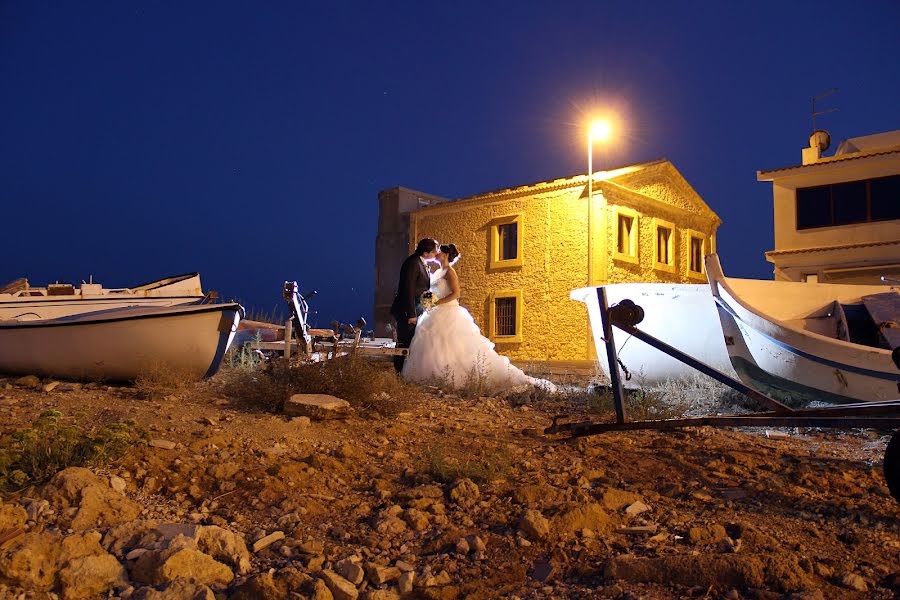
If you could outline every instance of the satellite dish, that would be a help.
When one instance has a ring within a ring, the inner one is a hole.
[[[820,152],[824,152],[830,147],[831,139],[830,134],[824,130],[815,130],[811,135],[809,141],[810,148],[818,148]]]

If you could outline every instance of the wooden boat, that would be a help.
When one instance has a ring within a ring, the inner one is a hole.
[[[900,318],[900,298],[895,287],[885,286],[769,281],[725,278],[718,256],[712,254],[705,259],[710,288],[715,301],[728,354],[737,374],[746,384],[775,397],[801,403],[817,400],[833,403],[846,403],[900,399],[900,371],[892,359],[892,348],[885,337],[894,337],[896,330],[891,330]],[[877,320],[872,319],[872,312],[881,313]]]
[[[128,288],[105,288],[99,283],[83,283],[78,286],[71,284],[51,284],[45,287],[31,287],[26,279],[20,279],[0,287],[0,319],[36,320],[57,318],[80,313],[131,306],[171,306],[200,303],[204,300],[199,273],[190,273],[166,278]]]
[[[722,337],[721,328],[709,285],[649,283],[624,283],[604,286],[610,307],[629,298],[644,309],[645,318],[637,327],[655,337],[683,351],[730,376],[735,377]],[[642,341],[633,339],[621,330],[614,330],[618,357],[631,378],[623,382],[625,386],[632,389],[661,384],[667,381],[693,377],[696,372],[690,367]],[[598,287],[587,287],[570,291],[570,299],[586,303],[599,367],[610,377],[597,292]]]
[[[105,381],[130,381],[144,375],[167,370],[189,379],[198,379],[210,376],[216,372],[226,351],[231,343],[244,310],[238,303],[168,307],[128,307],[85,313],[47,320],[14,320],[0,321],[0,373]]]

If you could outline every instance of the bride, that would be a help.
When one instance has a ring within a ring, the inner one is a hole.
[[[472,381],[481,383],[487,392],[495,392],[517,385],[526,384],[540,387],[555,392],[555,387],[551,382],[529,376],[511,364],[508,358],[498,354],[494,349],[494,344],[482,335],[471,314],[459,304],[460,288],[457,274],[453,267],[460,256],[455,244],[440,245],[440,251],[436,257],[442,267],[431,275],[431,296],[436,299],[433,307],[420,317],[401,374],[406,380],[422,382],[445,381],[457,389]]]

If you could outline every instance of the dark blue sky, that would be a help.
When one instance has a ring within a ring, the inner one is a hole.
[[[452,198],[586,171],[584,122],[592,109],[613,106],[623,120],[620,142],[596,158],[602,168],[667,156],[723,220],[718,248],[729,275],[771,278],[763,252],[773,247],[771,186],[754,180],[756,170],[798,164],[811,129],[809,98],[834,86],[841,89],[822,105],[841,109],[819,119],[836,140],[900,128],[900,4],[894,0],[850,2],[339,2],[42,2],[0,0],[0,282],[27,275],[34,285],[93,277],[108,286],[130,285],[177,273],[200,270],[205,286],[262,312],[281,306],[280,289],[284,279],[298,279],[302,288],[319,288],[319,323],[371,314],[378,191],[398,184]]]

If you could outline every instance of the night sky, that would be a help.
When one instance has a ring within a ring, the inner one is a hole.
[[[597,169],[667,157],[725,222],[718,233],[718,248],[728,275],[771,279],[772,268],[762,255],[773,245],[771,184],[756,182],[756,171],[798,164],[811,129],[810,98],[831,88],[840,88],[821,105],[840,109],[818,119],[836,143],[847,138],[900,128],[900,4],[895,0],[848,2],[352,2],[43,2],[0,0],[0,283],[26,275],[33,285],[93,278],[109,287],[131,285],[173,274],[200,271],[205,288],[241,301],[258,314],[281,308],[280,289],[284,279],[297,279],[303,289],[318,288],[318,324],[372,315],[378,190],[400,185],[451,198],[586,172],[586,124],[592,112],[613,111],[619,122],[617,143],[594,152]]]

